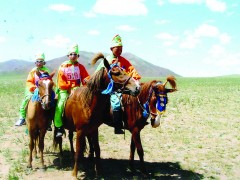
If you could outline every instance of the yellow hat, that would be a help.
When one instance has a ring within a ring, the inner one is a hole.
[[[111,43],[111,48],[114,47],[118,46],[122,46],[122,42],[121,38],[118,34],[114,36]]]
[[[41,60],[45,61],[45,54],[43,53],[37,53],[35,56],[36,61],[37,60]]]
[[[68,55],[73,52],[77,54],[79,54],[79,51],[78,44],[73,44],[75,45],[72,45],[69,49]]]

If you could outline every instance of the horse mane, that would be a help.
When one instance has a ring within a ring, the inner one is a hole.
[[[86,104],[90,105],[93,99],[93,96],[97,93],[104,89],[104,84],[103,79],[105,70],[103,66],[101,69],[93,74],[87,82],[86,86],[82,86],[76,90],[75,91],[74,93],[76,94],[75,99],[77,101],[83,101],[85,105]]]
[[[97,64],[96,63],[99,59],[104,58],[104,55],[103,54],[99,52],[100,53],[95,54],[91,61],[91,65]]]
[[[140,83],[141,87],[141,91],[140,92],[139,97],[142,97],[143,99],[147,98],[145,96],[148,96],[150,88],[152,87],[152,85],[157,83],[157,81],[155,80],[153,80],[149,82]],[[142,94],[146,95],[144,96],[143,98]]]
[[[99,90],[103,90],[104,87],[103,78],[105,70],[105,69],[103,66],[99,71],[95,72],[88,81],[87,83],[87,87],[90,89],[88,90],[94,93],[98,92]]]
[[[141,85],[141,90],[140,94],[143,93],[144,93],[149,90],[149,88],[153,85],[151,84],[155,84],[158,82],[156,80],[152,80],[152,81],[139,84]]]

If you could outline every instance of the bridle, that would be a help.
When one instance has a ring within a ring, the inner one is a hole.
[[[152,116],[151,119],[155,119],[156,116],[161,115],[165,112],[165,108],[161,108],[166,106],[167,102],[167,93],[165,92],[159,92],[151,87],[149,91],[149,94],[146,102],[142,105],[138,97],[137,96],[138,102],[143,111],[143,116],[144,118],[148,118],[150,114]],[[156,113],[152,112],[150,106],[149,107],[150,100],[153,94],[153,91],[157,99],[156,105],[155,105],[158,112]],[[161,84],[163,83],[159,82],[155,85]]]
[[[119,84],[123,85],[122,86],[122,88],[117,90],[117,92],[122,93],[120,92],[125,92],[126,93],[130,91],[131,90],[126,90],[125,88],[127,84],[131,78],[130,76],[126,81],[122,83],[116,82],[114,83]]]
[[[152,96],[153,92],[152,86],[149,91],[149,94],[146,102],[142,105],[139,99],[139,97],[137,97],[138,102],[140,106],[143,111],[143,117],[147,119],[149,116],[150,115],[157,117],[156,116],[158,115],[155,113],[151,112],[151,110],[149,106],[149,102]]]
[[[126,93],[131,90],[127,90],[125,89],[127,84],[131,78],[130,75],[128,79],[122,83],[118,82],[115,82],[112,77],[112,70],[114,66],[115,68],[115,66],[119,68],[120,68],[119,65],[114,63],[115,64],[110,65],[110,68],[107,73],[110,80],[110,81],[108,85],[107,89],[103,90],[102,93],[103,94],[111,94],[113,91],[114,82],[115,84],[119,84],[122,85],[121,89],[119,89],[115,92],[121,93],[124,92]]]
[[[36,101],[40,102],[43,109],[47,110],[46,105],[46,103],[42,100],[46,97],[49,97],[50,107],[50,109],[53,105],[53,101],[55,97],[55,94],[53,90],[52,90],[51,94],[47,93],[41,96],[40,95],[38,91],[38,98],[36,98]],[[46,77],[39,78],[39,80],[46,80],[48,79],[52,81],[52,78],[50,76],[46,76]],[[38,88],[39,90],[39,85],[38,80],[36,84]]]

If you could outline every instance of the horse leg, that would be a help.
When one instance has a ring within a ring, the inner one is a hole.
[[[98,128],[97,130],[93,132],[92,136],[93,148],[95,152],[95,158],[96,156],[95,163],[95,167],[96,175],[102,174],[101,173],[102,170],[100,161],[101,160],[100,155],[101,152],[100,151],[99,141],[98,134]]]
[[[34,139],[33,141],[34,138],[32,134],[32,132],[29,132],[30,137],[29,148],[29,152],[30,150],[29,155],[29,159],[27,167],[30,168],[32,168],[32,159],[33,161],[32,157],[34,146]]]
[[[133,138],[133,137],[132,135],[130,148],[130,153],[129,162],[130,160],[129,164],[131,171],[135,171],[134,164],[134,157],[136,148]]]
[[[83,134],[81,130],[78,130],[76,134],[76,146],[75,159],[74,166],[73,170],[72,175],[76,180],[77,178],[78,168],[79,158],[81,154],[82,156],[83,152],[83,147],[82,149],[81,145],[84,139],[85,142],[85,136],[84,138]]]
[[[94,149],[93,145],[92,138],[91,136],[87,136],[89,147],[89,153],[88,157],[91,161],[94,157]]]
[[[60,165],[62,168],[63,162],[62,164],[63,159],[63,155],[62,142],[62,137],[60,137],[58,138],[59,150],[59,155]]]
[[[44,140],[46,132],[46,130],[41,130],[39,137],[39,145],[38,143],[39,148],[40,158],[41,168],[44,169],[47,167],[44,165],[43,153],[44,149]]]
[[[36,160],[37,158],[37,134],[34,135],[34,141],[33,139],[34,144],[33,148],[34,146],[33,152],[34,150],[34,156]]]
[[[137,151],[140,161],[140,168],[141,172],[145,175],[147,175],[147,174],[144,163],[144,153],[142,145],[140,136],[140,132],[138,128],[136,127],[132,132],[132,137],[134,142],[137,149]]]
[[[74,155],[75,151],[74,153],[73,140],[73,131],[70,131],[69,129],[69,139],[71,151],[72,157],[72,159],[74,159]]]

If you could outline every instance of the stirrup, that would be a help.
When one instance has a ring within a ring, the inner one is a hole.
[[[114,133],[117,134],[124,134],[124,131],[122,129],[118,128],[114,128]]]

